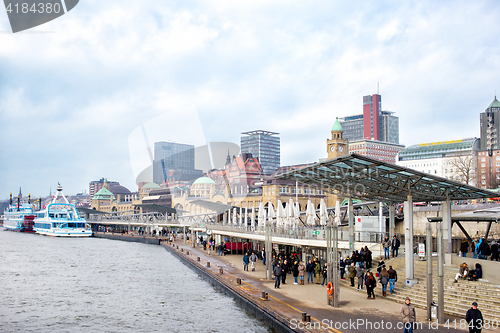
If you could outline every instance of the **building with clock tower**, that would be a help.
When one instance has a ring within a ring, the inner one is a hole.
[[[348,155],[348,140],[343,138],[343,130],[341,125],[339,122],[337,117],[331,131],[331,139],[327,139],[327,146],[328,160],[333,159],[344,156]]]

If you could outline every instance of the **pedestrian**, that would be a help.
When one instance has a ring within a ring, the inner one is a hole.
[[[365,268],[367,269],[371,269],[372,267],[372,253],[369,249],[368,246],[365,246],[365,250],[364,252],[363,259],[365,262]]]
[[[281,274],[282,280],[282,284],[286,284],[286,279],[289,268],[288,265],[288,261],[286,259],[283,261],[282,268],[282,276]]]
[[[390,292],[391,294],[394,293],[395,282],[397,282],[397,272],[391,267],[393,266],[389,266],[388,274],[389,276],[389,280]]]
[[[379,277],[383,266],[385,265],[385,263],[382,257],[380,257],[379,260],[377,268],[377,270],[378,275]]]
[[[211,249],[212,245],[211,241],[209,241],[208,246],[208,253],[206,254],[210,255],[211,253]]]
[[[400,243],[399,238],[398,240],[395,234],[391,243],[392,255],[393,258],[398,256],[398,250],[400,246]]]
[[[292,266],[292,271],[294,279],[294,284],[298,284],[299,268],[298,262],[296,261],[295,260],[293,267]]]
[[[390,241],[388,236],[387,235],[383,241],[382,245],[384,249],[384,255],[385,259],[389,259],[390,258],[389,253],[390,255],[390,251],[391,241]]]
[[[357,271],[354,263],[351,263],[351,265],[348,272],[349,272],[349,276],[351,284],[351,287],[355,287],[354,282],[354,280],[357,274]]]
[[[248,271],[249,259],[248,253],[244,253],[246,254],[243,257],[243,261],[244,271]]]
[[[500,260],[499,251],[499,246],[497,242],[493,241],[490,250],[491,248],[491,256],[490,260],[492,261],[494,260],[498,261]]]
[[[474,251],[473,258],[476,259],[478,258],[479,248],[480,245],[482,241],[482,239],[478,240],[477,237],[474,241]]]
[[[278,288],[279,290],[281,281],[282,269],[280,264],[279,261],[275,267],[274,266],[273,273],[275,277],[275,288]]]
[[[367,289],[367,298],[370,299],[375,299],[374,288],[375,290],[376,284],[376,280],[372,272],[368,271],[366,275],[365,276],[365,282]]]
[[[487,260],[488,257],[491,253],[490,247],[486,239],[483,239],[479,247],[478,258],[480,259]]]
[[[468,242],[466,238],[463,238],[460,245],[460,248],[461,256],[466,258],[469,247],[469,246]]]
[[[340,272],[340,276],[341,280],[344,280],[345,269],[346,265],[345,261],[341,258],[339,264]]]
[[[314,264],[313,266],[312,260],[309,260],[309,261],[306,266],[306,271],[308,276],[307,280],[308,284],[310,283],[314,283],[313,278],[314,268]]]
[[[251,266],[251,270],[254,271],[255,271],[256,265],[255,266],[257,259],[258,261],[258,257],[257,256],[253,251],[252,254],[249,259],[250,259]]]
[[[301,261],[298,267],[299,275],[300,285],[304,285],[304,279],[306,267],[304,265]]]
[[[320,279],[321,273],[322,271],[321,266],[318,260],[316,260],[315,263],[314,272],[316,279],[316,284],[320,284]]]
[[[262,251],[261,250],[261,254],[263,265],[267,264],[266,263],[266,252],[264,247]]]
[[[362,290],[363,288],[364,281],[365,277],[365,274],[362,268],[359,268],[357,271],[357,272],[356,276],[358,280],[357,281],[357,290]]]
[[[325,261],[324,266],[322,272],[323,279],[321,285],[322,286],[323,286],[327,284],[327,275],[328,271],[327,264]]]
[[[404,333],[411,333],[413,332],[414,324],[416,321],[416,314],[414,305],[410,303],[410,298],[406,296],[405,302],[401,307],[400,312],[402,316],[402,320],[404,324]]]
[[[481,333],[482,326],[484,325],[483,317],[481,311],[476,307],[478,307],[478,303],[474,301],[472,304],[472,308],[468,309],[466,313],[466,321],[468,325],[469,329],[469,333]]]
[[[382,286],[382,293],[383,297],[386,297],[387,285],[389,282],[389,275],[387,270],[384,265],[381,271],[379,277],[380,275],[379,279]]]

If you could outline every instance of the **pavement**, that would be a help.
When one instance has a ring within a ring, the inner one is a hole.
[[[267,292],[270,300],[264,305],[289,320],[292,328],[313,332],[335,332],[339,333],[364,332],[402,332],[400,310],[402,304],[380,297],[373,299],[367,299],[366,290],[358,291],[354,288],[341,284],[339,296],[340,302],[339,308],[334,308],[327,304],[327,294],[326,287],[316,284],[294,285],[294,279],[291,273],[287,275],[286,284],[282,284],[280,289],[274,289],[274,280],[267,280],[265,267],[260,260],[256,262],[256,271],[243,271],[242,255],[234,255],[218,256],[216,251],[211,251],[211,255],[200,246],[195,248],[179,239],[175,244],[185,254],[188,250],[192,258],[200,257],[200,265],[206,266],[206,262],[210,262],[211,267],[215,270],[223,269],[225,278],[235,282],[238,277],[242,280],[240,291],[255,299],[260,298],[262,291]],[[427,311],[416,307],[417,331],[422,332],[468,332],[465,322],[465,312],[462,318],[447,316],[448,324],[438,326],[437,323],[426,321]],[[311,315],[311,323],[305,323],[301,321],[303,312]],[[483,329],[483,332],[500,332],[499,328],[493,329]],[[381,288],[379,283],[376,288]]]

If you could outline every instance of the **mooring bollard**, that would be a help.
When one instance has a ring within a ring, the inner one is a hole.
[[[189,251],[186,251],[186,255],[189,255]]]
[[[183,252],[183,248],[181,248],[181,252]]]
[[[207,262],[206,267],[210,267],[210,262]]]
[[[197,257],[197,261],[200,262],[200,257]]]
[[[306,322],[310,322],[311,320],[311,315],[307,314],[309,315],[306,315]]]
[[[177,251],[179,248],[177,245],[176,247]]]
[[[223,268],[220,268],[219,271],[219,272],[222,276],[223,272]]]
[[[263,291],[262,292],[262,297],[260,297],[264,300],[268,300],[268,293]]]
[[[237,278],[236,281],[236,283],[241,285],[241,278]]]
[[[306,322],[307,314],[308,313],[303,312],[302,315],[302,321],[305,322]]]

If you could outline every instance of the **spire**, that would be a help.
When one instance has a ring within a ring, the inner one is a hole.
[[[342,126],[341,125],[339,121],[338,122],[338,117],[336,117],[336,120],[331,130],[332,132],[337,131],[343,132]]]
[[[22,193],[21,188],[20,186],[19,194],[20,195],[18,195],[21,200],[22,198]]]

